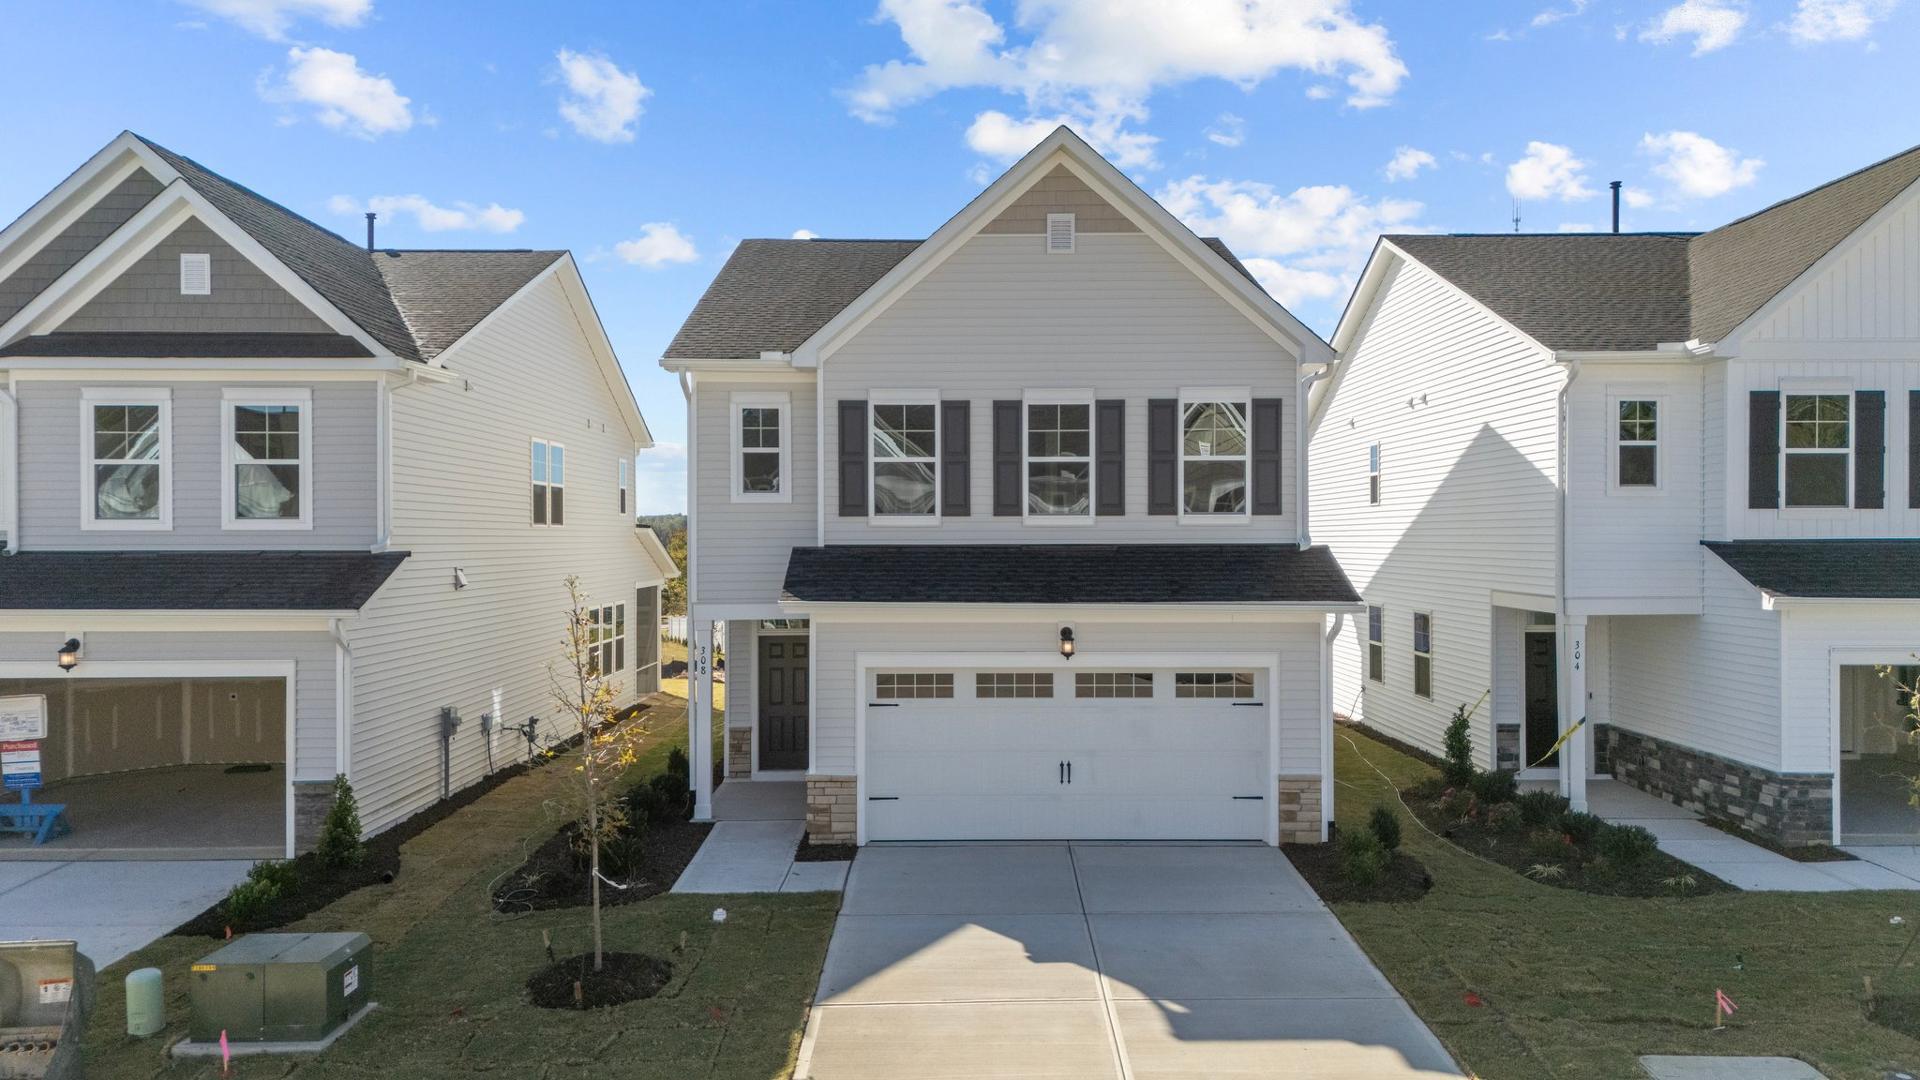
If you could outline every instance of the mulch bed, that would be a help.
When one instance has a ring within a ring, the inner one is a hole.
[[[602,952],[602,970],[592,971],[592,953],[562,959],[532,976],[526,984],[530,1002],[540,1008],[577,1010],[609,1007],[656,996],[671,978],[673,969],[668,961],[644,954],[612,952]]]
[[[1416,859],[1402,851],[1395,851],[1381,880],[1371,887],[1361,887],[1343,877],[1341,866],[1341,855],[1337,843],[1329,842],[1312,844],[1285,844],[1281,848],[1295,868],[1322,899],[1330,903],[1359,902],[1406,902],[1422,899],[1432,886],[1432,877]]]
[[[852,844],[812,844],[803,832],[795,853],[795,862],[818,862],[849,861],[854,858],[858,850],[857,846]]]
[[[669,891],[702,845],[713,825],[675,819],[650,825],[640,837],[602,846],[602,875],[623,888],[602,883],[601,904],[611,906],[636,902]],[[502,878],[492,891],[495,909],[509,914],[585,905],[591,902],[591,878],[585,857],[576,850],[573,839],[578,827],[571,822],[552,835],[529,855],[526,861]]]

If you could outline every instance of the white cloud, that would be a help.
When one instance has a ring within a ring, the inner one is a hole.
[[[1145,138],[1125,127],[1147,119],[1146,103],[1157,89],[1199,79],[1219,78],[1248,89],[1286,69],[1347,82],[1347,103],[1360,109],[1387,103],[1408,73],[1383,25],[1359,21],[1347,0],[1189,0],[1175,5],[1159,0],[1029,0],[1018,5],[1011,25],[1025,36],[1019,43],[977,0],[881,0],[878,20],[896,25],[909,56],[868,67],[846,95],[853,114],[871,122],[887,122],[899,110],[953,88],[989,88],[1023,97],[1030,123],[1045,117],[1070,116],[1090,128],[1103,129],[1106,141],[1139,149]]]
[[[614,247],[616,255],[627,263],[650,269],[657,269],[670,264],[694,262],[699,257],[693,241],[669,223],[654,222],[643,224],[640,237],[617,243]]]
[[[391,79],[363,71],[354,55],[321,48],[289,48],[287,70],[277,82],[263,80],[260,93],[269,101],[311,105],[317,120],[331,129],[369,140],[383,134],[406,131],[415,123],[410,99],[400,94]]]
[[[1657,159],[1652,171],[1671,183],[1677,196],[1687,198],[1712,198],[1753,183],[1764,163],[1761,159],[1741,157],[1738,153],[1694,132],[1676,131],[1644,135],[1639,147],[1640,151]]]
[[[1875,24],[1889,16],[1897,6],[1898,0],[1799,0],[1793,15],[1787,26],[1788,34],[1796,43],[1809,45],[1838,41],[1860,40],[1869,36]]]
[[[1698,56],[1726,47],[1736,40],[1746,25],[1749,16],[1744,4],[1738,0],[1686,0],[1669,9],[1641,30],[1641,40],[1664,44],[1683,36],[1691,36],[1694,40],[1693,56]]]
[[[426,232],[459,231],[478,231],[502,234],[516,231],[525,220],[525,214],[517,209],[506,208],[495,202],[483,206],[459,200],[449,206],[437,205],[420,194],[375,196],[362,203],[346,195],[336,195],[329,200],[328,207],[333,213],[344,216],[373,211],[389,219],[411,214],[417,227]]]
[[[1229,112],[1220,114],[1213,125],[1209,126],[1204,133],[1206,138],[1215,144],[1230,148],[1237,148],[1245,142],[1245,120],[1237,115]]]
[[[1386,231],[1421,231],[1413,222],[1424,209],[1419,202],[1393,199],[1370,200],[1341,185],[1305,186],[1286,194],[1264,183],[1193,176],[1164,186],[1155,197],[1171,212],[1199,234],[1220,236],[1277,299],[1288,305],[1340,295],[1352,286],[1379,233]]]
[[[1547,200],[1574,201],[1591,197],[1595,193],[1587,184],[1585,175],[1586,163],[1575,156],[1568,147],[1541,141],[1529,141],[1525,156],[1509,165],[1506,176],[1506,187],[1514,197],[1526,200]]]
[[[1628,208],[1642,209],[1652,206],[1657,200],[1652,194],[1642,189],[1629,186],[1623,186],[1622,197],[1624,203]]]
[[[634,126],[643,111],[643,103],[652,93],[633,72],[624,71],[604,56],[579,53],[563,48],[555,55],[567,93],[559,101],[559,113],[577,133],[587,138],[606,143],[630,142],[635,138]]]
[[[801,240],[808,240],[817,238],[819,234],[811,230],[802,228],[794,231],[791,236],[792,239]]]
[[[1571,0],[1570,6],[1565,8],[1549,8],[1541,11],[1531,18],[1529,25],[1535,28],[1545,27],[1561,21],[1577,17],[1583,13],[1591,0]]]
[[[1390,181],[1400,181],[1413,179],[1424,169],[1437,168],[1437,161],[1431,153],[1417,148],[1401,146],[1384,169],[1386,178]]]
[[[1038,116],[1016,119],[998,110],[988,110],[977,115],[966,131],[965,138],[970,149],[1004,163],[1014,160],[1030,150],[1059,126],[1069,126],[1097,150],[1122,168],[1149,167],[1154,163],[1154,148],[1160,140],[1144,133],[1124,130],[1123,121],[1105,117],[1060,115]]]
[[[285,41],[293,24],[302,19],[312,18],[335,28],[352,28],[363,24],[372,11],[372,0],[183,0],[187,5],[226,19],[259,36],[275,41]]]

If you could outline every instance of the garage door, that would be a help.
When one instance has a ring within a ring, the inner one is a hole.
[[[1271,807],[1266,671],[1142,669],[1113,671],[897,670],[867,673],[865,814],[868,840],[1053,839],[1265,839]]]

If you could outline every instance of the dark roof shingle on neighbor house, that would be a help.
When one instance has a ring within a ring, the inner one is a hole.
[[[204,551],[156,552],[28,550],[0,558],[0,610],[199,610],[347,611],[361,608],[408,556],[409,552],[299,551]]]
[[[1361,600],[1328,548],[1270,544],[1090,544],[980,545],[918,544],[914,545],[833,545],[792,549],[783,586],[783,600],[819,603],[914,604],[1355,604]]]
[[[756,359],[765,351],[793,351],[922,244],[923,240],[817,239],[749,239],[740,242],[666,349],[665,358],[695,360]],[[1204,242],[1251,282],[1256,279],[1219,239],[1205,237]]]
[[[24,337],[0,349],[0,356],[40,357],[167,358],[363,358],[374,355],[356,338],[330,333],[199,333],[173,332],[57,332]]]
[[[1705,541],[1703,545],[1754,586],[1775,596],[1820,599],[1920,599],[1920,539],[1812,539],[1782,540]]]
[[[562,250],[381,250],[374,253],[374,263],[386,283],[417,345],[421,359],[433,359],[565,254]]]

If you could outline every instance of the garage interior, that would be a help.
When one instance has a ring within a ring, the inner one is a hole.
[[[70,677],[51,679],[0,679],[0,696],[45,695],[49,732],[41,747],[43,786],[34,792],[34,802],[64,804],[70,831],[37,846],[25,835],[0,833],[0,859],[138,858],[143,859],[275,858],[285,855],[287,714],[283,678],[99,679]],[[17,802],[16,792],[6,792],[1,798]]]
[[[1900,686],[1912,687],[1920,676],[1920,667],[1908,665],[1887,669],[1872,665],[1843,665],[1839,670],[1842,749],[1840,795],[1842,843],[1858,845],[1920,845],[1920,810],[1911,805],[1920,776],[1920,743],[1916,743]]]

